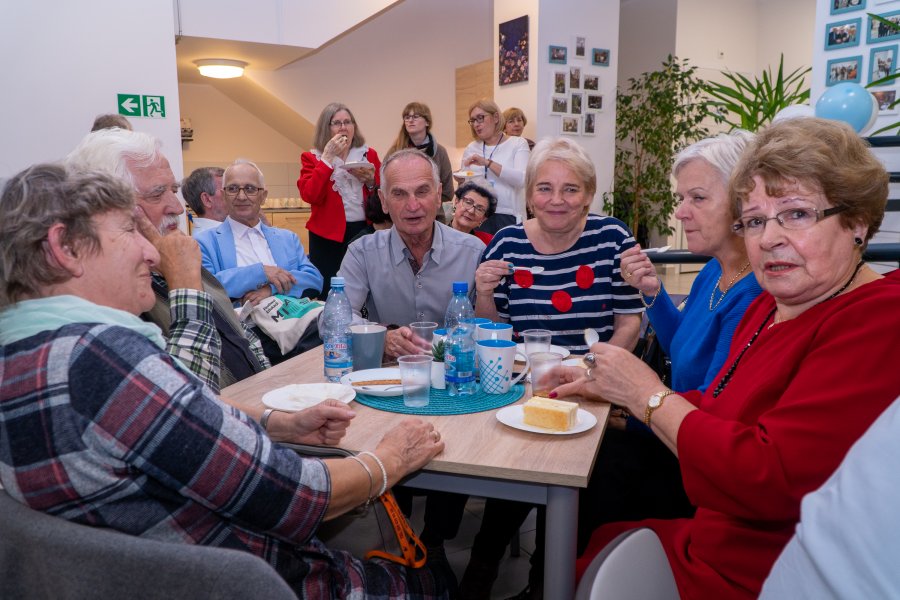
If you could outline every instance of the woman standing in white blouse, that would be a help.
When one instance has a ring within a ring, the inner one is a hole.
[[[521,222],[526,218],[524,192],[525,170],[530,154],[527,142],[523,138],[506,135],[504,131],[504,120],[498,105],[491,100],[481,99],[473,104],[469,110],[469,124],[475,140],[466,147],[462,160],[462,167],[468,170],[483,171],[476,174],[484,176],[492,186],[498,200],[496,213],[478,229],[492,234],[503,227]]]

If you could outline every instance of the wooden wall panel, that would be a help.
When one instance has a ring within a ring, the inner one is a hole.
[[[467,123],[468,117],[467,110],[472,103],[482,98],[488,98],[493,99],[493,65],[492,58],[484,61],[461,67],[456,69],[456,146],[461,148],[467,146],[472,140],[471,131]]]

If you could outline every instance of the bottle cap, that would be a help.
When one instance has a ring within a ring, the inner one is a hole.
[[[468,292],[468,282],[453,282],[452,286],[452,290],[453,294],[464,293]]]
[[[338,286],[342,286],[341,287],[345,285],[345,280],[343,277],[333,276],[335,277],[331,277],[331,279],[330,283],[332,287]]]

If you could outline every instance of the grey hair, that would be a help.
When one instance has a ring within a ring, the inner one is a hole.
[[[226,168],[223,174],[223,183],[228,171],[232,169],[233,167],[241,165],[249,165],[253,167],[257,172],[259,177],[259,187],[265,189],[265,180],[264,175],[262,171],[257,164],[247,159],[242,158],[238,158],[230,165]]]
[[[538,171],[544,163],[551,160],[561,162],[574,172],[584,186],[586,195],[592,200],[596,192],[597,184],[596,171],[592,161],[583,147],[568,138],[560,137],[556,138],[546,138],[538,142],[532,151],[526,169],[525,180],[526,202],[530,203]]]
[[[407,148],[396,151],[388,156],[381,165],[380,175],[381,189],[388,190],[386,174],[388,165],[398,160],[402,160],[410,158],[418,158],[427,161],[431,169],[435,189],[438,189],[441,183],[439,168],[433,160],[423,152],[414,148]]]
[[[223,177],[224,173],[224,169],[217,167],[202,167],[196,169],[187,177],[182,181],[182,194],[185,200],[195,214],[201,217],[205,215],[206,210],[201,199],[201,194],[204,192],[213,197],[217,192],[215,181],[215,177]]]
[[[333,136],[330,129],[330,124],[335,114],[342,110],[346,111],[349,115],[354,125],[354,136],[350,143],[351,147],[356,148],[364,145],[365,141],[355,117],[350,109],[342,103],[334,102],[327,105],[321,112],[316,124],[313,139],[313,148],[323,151],[327,143]]]
[[[99,130],[88,134],[64,160],[64,166],[75,172],[84,172],[97,171],[113,175],[127,182],[136,189],[135,183],[129,164],[141,168],[149,167],[163,158],[160,140],[145,133],[114,128]]]
[[[46,249],[49,229],[57,223],[64,225],[63,244],[77,252],[94,253],[99,250],[100,244],[92,217],[116,210],[132,211],[134,207],[134,193],[125,182],[107,173],[93,172],[74,174],[58,164],[38,164],[23,170],[7,181],[0,196],[0,239],[4,240],[0,248],[0,308],[30,298],[40,297],[46,286],[62,283],[71,278],[71,274],[52,261]]]
[[[755,139],[755,134],[745,130],[737,129],[729,133],[724,133],[701,140],[683,149],[676,155],[672,170],[673,175],[677,178],[680,170],[689,163],[698,159],[702,159],[711,165],[719,174],[723,183],[727,186],[737,163],[744,151]]]

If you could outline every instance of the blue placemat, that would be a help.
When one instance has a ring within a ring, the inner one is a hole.
[[[361,404],[375,409],[394,413],[420,415],[453,415],[475,413],[503,407],[515,402],[523,396],[526,387],[520,383],[511,387],[506,394],[486,394],[479,388],[473,396],[451,396],[447,390],[431,388],[429,406],[413,408],[404,406],[403,396],[378,397],[357,393],[355,400]]]

